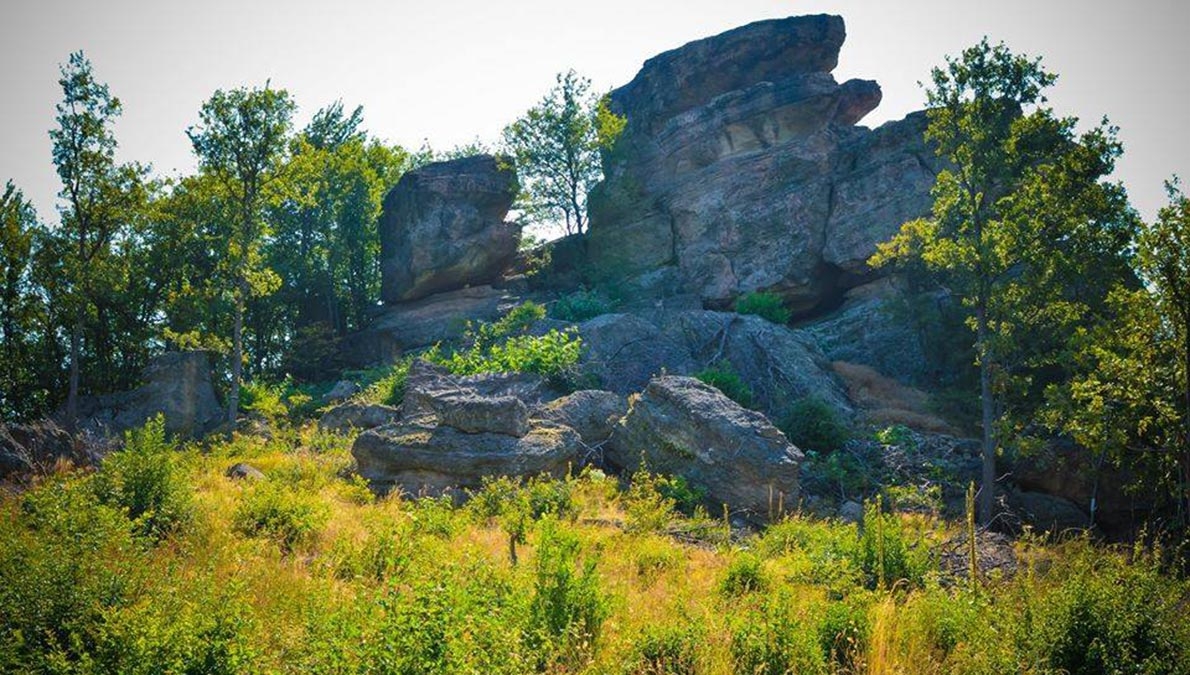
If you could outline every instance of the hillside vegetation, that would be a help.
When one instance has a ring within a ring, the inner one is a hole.
[[[696,507],[684,482],[639,472],[626,484],[590,469],[564,480],[494,481],[459,506],[446,499],[375,498],[350,472],[349,439],[301,427],[275,429],[270,440],[254,435],[176,449],[153,422],[94,472],[61,470],[25,492],[6,495],[0,507],[0,671],[37,673],[997,673],[1190,673],[1190,582],[1164,565],[1161,546],[1109,549],[1080,538],[1047,542],[1025,536],[1012,545],[1016,564],[986,566],[999,542],[977,538],[975,585],[961,527],[918,513],[881,513],[869,503],[862,530],[852,523],[793,516],[755,532],[737,528]],[[239,461],[259,468],[266,478],[234,479],[224,474]]]

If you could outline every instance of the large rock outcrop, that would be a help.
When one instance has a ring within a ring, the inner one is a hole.
[[[577,466],[586,449],[578,431],[544,418],[530,418],[530,408],[557,398],[538,377],[519,375],[489,375],[457,377],[422,360],[411,365],[399,421],[367,431],[358,436],[352,448],[361,475],[380,493],[396,489],[411,495],[438,495],[453,489],[478,489],[486,477],[548,474],[558,477]]]
[[[789,508],[796,504],[799,491],[799,465],[803,454],[760,413],[744,409],[713,388],[693,378],[665,375],[652,380],[630,409],[614,435],[607,456],[610,462],[630,471],[638,467],[643,458],[650,471],[685,477],[692,485],[705,489],[709,502],[726,504],[739,515],[756,520],[771,516],[781,502]]]
[[[822,15],[762,21],[686,45],[648,60],[633,81],[611,93],[612,108],[627,118],[625,131],[605,161],[606,180],[590,196],[590,258],[603,275],[628,279],[637,291],[662,295],[677,291],[697,293],[707,306],[724,306],[741,293],[759,290],[779,291],[795,310],[808,311],[835,301],[847,287],[860,283],[870,275],[865,263],[879,242],[893,234],[903,222],[929,211],[934,159],[922,140],[926,119],[919,113],[872,131],[854,124],[879,104],[881,93],[874,81],[852,80],[839,85],[831,75],[845,36],[842,18]]]
[[[716,364],[727,364],[751,390],[759,408],[771,415],[781,416],[796,399],[812,395],[821,398],[846,416],[852,412],[846,393],[831,372],[830,364],[819,348],[814,336],[804,331],[774,324],[756,316],[705,310],[660,310],[636,314],[607,314],[580,324],[578,328],[584,344],[582,367],[605,388],[623,394],[641,391],[654,376],[665,374],[692,374]]]
[[[434,294],[493,282],[514,262],[520,233],[519,225],[504,221],[517,192],[517,179],[510,160],[485,154],[448,161],[432,163],[405,174],[385,198],[380,225],[381,250],[382,298],[386,304],[417,300]]]
[[[145,368],[142,374],[143,384],[133,391],[82,398],[79,404],[79,430],[106,436],[118,435],[125,431],[142,425],[150,419],[160,414],[163,418],[166,431],[172,434],[199,436],[217,426],[223,420],[223,411],[216,398],[212,382],[209,362],[206,352],[193,351],[166,353],[154,358]]]

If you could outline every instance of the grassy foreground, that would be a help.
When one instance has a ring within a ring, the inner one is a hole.
[[[963,529],[923,515],[869,513],[862,534],[853,524],[794,517],[749,535],[686,505],[690,494],[680,482],[641,474],[628,486],[592,470],[565,481],[494,482],[461,507],[439,500],[375,499],[350,471],[349,439],[304,429],[278,431],[272,440],[243,436],[224,443],[173,448],[152,423],[95,472],[63,472],[0,502],[0,673],[709,673],[1190,673],[1190,582],[1160,565],[1161,551],[1105,549],[1080,538],[1058,543],[1018,540],[1016,574],[981,579],[974,590],[964,572],[945,573],[937,551]],[[226,478],[226,468],[243,460],[265,472],[264,480]]]

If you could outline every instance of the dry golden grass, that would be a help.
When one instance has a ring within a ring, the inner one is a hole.
[[[885,376],[868,366],[842,361],[831,362],[832,368],[846,386],[850,398],[861,409],[865,421],[876,426],[887,426],[900,424],[921,432],[940,433],[956,435],[958,431],[954,426],[931,412],[929,395],[921,390],[905,385]]]

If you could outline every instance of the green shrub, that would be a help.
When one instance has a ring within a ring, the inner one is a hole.
[[[641,466],[631,475],[628,489],[623,496],[623,504],[626,515],[626,529],[631,532],[657,532],[666,528],[674,517],[677,503],[675,498],[667,494],[666,486],[670,479],[660,475],[650,473],[642,460]]]
[[[165,537],[185,527],[193,517],[191,490],[172,448],[166,440],[163,418],[159,415],[140,428],[128,431],[125,435],[125,447],[106,458],[93,483],[96,496],[100,502],[124,510],[138,532],[154,539]]]
[[[263,480],[246,489],[233,516],[233,527],[239,532],[247,536],[261,536],[275,541],[284,552],[290,552],[297,546],[311,540],[325,525],[330,516],[326,505],[308,493],[287,489],[279,483],[271,480]]]
[[[389,405],[396,405],[400,404],[404,396],[406,382],[412,359],[404,358],[388,366],[352,373],[363,382],[363,392],[361,397],[365,402]]]
[[[874,435],[875,440],[883,445],[897,446],[912,451],[917,449],[916,441],[912,432],[909,428],[902,424],[896,424],[876,431]]]
[[[790,599],[779,594],[766,600],[762,610],[748,613],[734,623],[730,649],[735,672],[753,675],[825,675],[829,672],[817,635],[812,626],[794,616]]]
[[[149,563],[147,548],[138,543],[131,524],[122,509],[98,502],[89,479],[76,477],[54,478],[20,496],[20,509],[0,509],[0,673],[69,672],[93,653],[98,639],[97,631],[106,615],[132,602],[139,587],[144,583]]]
[[[1070,545],[1072,555],[1066,559],[1070,567],[1060,582],[1030,603],[1029,622],[1021,627],[1037,655],[1056,672],[1083,673],[1190,673],[1190,625],[1187,621],[1185,602],[1188,591],[1183,583],[1180,594],[1176,584],[1161,574],[1158,562],[1141,554],[1129,564],[1120,556],[1093,552],[1085,541]]]
[[[611,312],[611,303],[598,292],[583,289],[561,297],[550,306],[549,313],[550,317],[558,320],[577,323]]]
[[[652,585],[660,575],[672,570],[679,569],[686,563],[682,550],[674,546],[669,539],[660,537],[650,536],[639,540],[634,547],[633,561],[636,574],[646,586]]]
[[[890,588],[903,582],[915,587],[921,586],[930,563],[928,552],[920,542],[912,540],[912,533],[908,531],[900,517],[895,514],[882,514],[877,501],[865,504],[864,525],[856,553],[856,562],[866,575],[869,587]]]
[[[752,390],[734,369],[729,361],[718,361],[710,366],[695,373],[694,377],[707,384],[717,389],[729,398],[745,408],[752,408],[754,404],[754,396]]]
[[[241,385],[239,403],[241,411],[253,413],[271,422],[276,423],[288,420],[296,420],[313,414],[317,406],[315,393],[318,388],[312,385],[298,386],[289,377],[277,382],[256,381],[246,382]]]
[[[740,552],[733,557],[720,583],[720,592],[726,596],[733,597],[766,590],[768,585],[761,558],[749,552]]]
[[[483,349],[475,348],[445,354],[439,349],[432,349],[424,355],[428,360],[443,366],[455,375],[473,375],[487,373],[533,373],[548,377],[563,377],[577,365],[581,352],[581,339],[574,330],[551,330],[544,335],[512,337]]]
[[[526,636],[530,652],[537,655],[539,670],[556,664],[572,670],[589,658],[599,637],[603,622],[609,612],[607,601],[600,588],[595,559],[579,560],[580,543],[575,535],[558,527],[555,521],[547,518],[542,523],[537,551],[533,596],[530,603]]]
[[[779,294],[768,292],[753,292],[744,294],[738,297],[734,305],[735,312],[739,314],[760,316],[770,322],[777,324],[787,324],[790,320],[792,315],[789,309],[785,307],[783,298]]]
[[[692,625],[662,625],[648,627],[635,642],[633,649],[632,663],[626,671],[632,675],[695,675],[700,672],[699,663],[700,646],[704,638],[703,632],[697,627]]]
[[[826,655],[827,659],[843,672],[862,672],[860,665],[867,649],[871,630],[871,622],[869,616],[869,605],[864,596],[851,595],[840,600],[828,603],[818,627],[818,638],[821,650]]]
[[[836,409],[822,399],[816,396],[807,396],[793,403],[781,421],[780,427],[790,441],[803,450],[811,450],[823,453],[833,452],[841,448],[851,437],[850,430]]]

